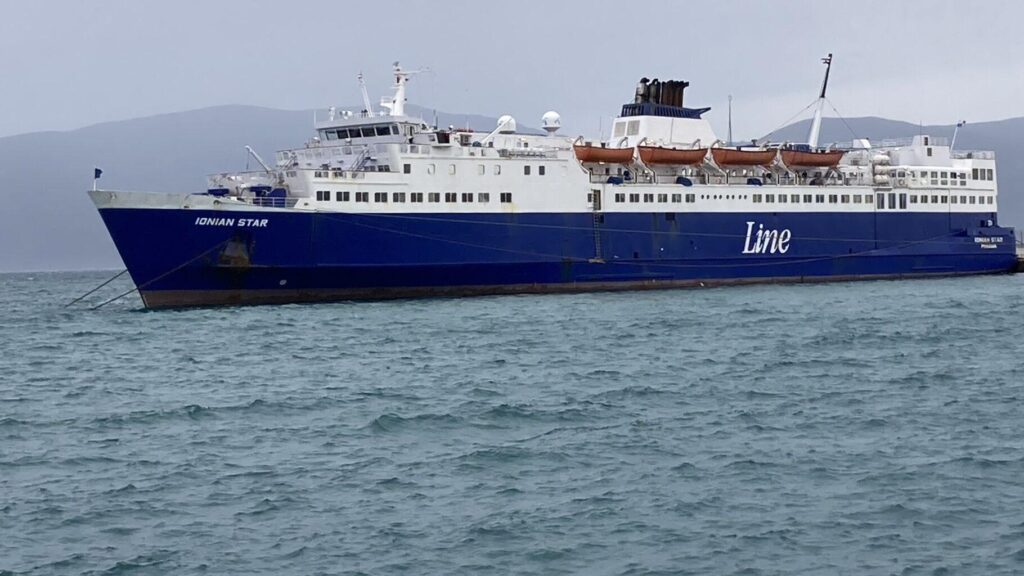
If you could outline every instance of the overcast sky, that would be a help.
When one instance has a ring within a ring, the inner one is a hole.
[[[429,67],[434,72],[412,80],[408,101],[454,113],[512,114],[524,124],[537,126],[542,113],[551,108],[562,114],[565,133],[595,135],[632,95],[640,76],[690,80],[687,105],[714,107],[708,117],[722,136],[725,132],[727,95],[732,94],[736,138],[761,136],[791,118],[815,97],[824,71],[819,59],[830,51],[836,54],[828,96],[842,116],[877,116],[922,123],[976,122],[1024,115],[1024,2],[904,1],[722,1],[693,2],[554,0],[397,2],[370,0],[359,2],[287,0],[156,0],[32,1],[5,0],[0,24],[1,136],[43,130],[67,130],[99,122],[226,104],[247,104],[286,109],[307,109],[360,102],[356,72],[365,71],[374,103],[388,90],[390,62],[398,59],[408,68]]]

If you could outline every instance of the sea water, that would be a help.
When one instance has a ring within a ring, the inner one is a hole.
[[[1024,276],[723,288],[605,294],[487,297],[145,312],[134,295],[97,310],[63,304],[103,281],[110,273],[0,275],[0,574],[1011,574],[1024,572]],[[114,283],[87,301],[95,305],[131,284]]]

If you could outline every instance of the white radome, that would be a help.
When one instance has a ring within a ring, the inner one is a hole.
[[[554,111],[548,111],[543,114],[542,119],[542,128],[550,134],[554,134],[560,127],[560,115]]]

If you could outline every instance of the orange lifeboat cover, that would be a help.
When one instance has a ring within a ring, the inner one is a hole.
[[[767,166],[772,163],[777,153],[776,149],[764,150],[739,150],[728,148],[712,148],[712,154],[716,163],[721,166]]]
[[[814,152],[791,150],[782,150],[781,153],[783,162],[788,166],[793,167],[797,166],[816,167],[834,167],[840,162],[845,152],[843,151],[836,151]]]
[[[693,165],[702,163],[707,153],[708,148],[690,149],[676,149],[648,146],[638,147],[641,160],[648,165]]]
[[[585,163],[600,163],[627,164],[632,162],[633,156],[633,148],[608,148],[589,146],[583,146],[575,145],[574,151],[579,161]]]

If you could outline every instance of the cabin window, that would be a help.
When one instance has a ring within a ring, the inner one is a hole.
[[[994,170],[992,169],[986,169],[987,179],[987,180],[991,181],[994,180]]]
[[[788,196],[785,194],[779,194],[778,197],[778,202],[781,203],[786,203],[788,200]]]
[[[994,202],[994,197],[990,196],[988,196],[987,199],[987,204],[993,204]]]
[[[447,192],[449,193],[445,193],[445,202],[449,203],[453,203],[457,202],[457,194],[453,192]]]
[[[846,204],[850,203],[850,197],[848,194],[844,194],[840,196],[840,202],[844,204]]]
[[[485,175],[486,171],[486,169],[485,165],[481,164],[478,165],[478,169],[477,171],[478,175]]]
[[[496,175],[500,175],[501,171],[501,166],[499,165],[494,165],[493,170],[493,174]]]
[[[800,201],[800,195],[798,194],[794,194],[790,195],[790,202],[793,203],[799,203]]]
[[[643,201],[646,203],[652,203],[654,200],[654,194],[650,193],[647,193],[643,194]]]
[[[949,203],[952,204],[957,204],[957,196],[950,196],[949,199]]]
[[[884,209],[885,205],[884,194],[878,192],[877,197],[877,203],[876,205],[878,209]]]
[[[545,167],[544,165],[540,165],[539,167],[538,165],[538,175],[542,175],[541,176],[545,175]]]
[[[967,196],[960,196],[960,203],[963,204],[967,204]]]
[[[923,194],[920,198],[920,203],[923,204],[927,204],[928,202],[928,196]],[[911,195],[910,200],[911,204],[919,202],[918,201],[918,197],[915,195]]]
[[[432,193],[428,193],[428,202],[435,203],[441,202],[440,201],[440,193],[434,192]]]
[[[829,194],[828,197],[828,202],[831,204],[836,204],[838,201],[838,195],[834,194]]]
[[[804,194],[803,197],[803,202],[806,203],[811,203],[812,201],[812,195],[810,194]]]
[[[392,196],[392,201],[396,203],[406,203],[406,193],[402,192],[395,192]]]
[[[689,193],[685,195],[685,201],[688,203],[694,203],[695,201],[695,194],[691,193]]]
[[[530,165],[524,165],[523,170],[524,175],[530,175],[531,171],[531,169]]]
[[[926,150],[926,154],[929,158],[930,157],[932,156],[932,148],[930,147],[929,146]]]
[[[859,194],[855,194],[852,199],[854,203],[858,204],[862,203],[862,196]]]
[[[625,122],[615,122],[613,130],[613,138],[620,138],[624,135],[625,127]]]
[[[388,196],[386,192],[379,192],[374,194],[374,203],[388,203]]]
[[[472,193],[462,193],[462,202],[465,203],[472,203],[474,200],[474,194]]]
[[[970,204],[976,204],[976,197],[974,196],[970,196],[969,198]]]
[[[355,202],[369,202],[369,192],[355,192]]]
[[[932,198],[932,203],[939,203],[939,196],[935,195],[934,195],[930,198]],[[948,197],[946,196],[941,196],[941,203],[944,204],[948,203]]]
[[[671,201],[674,203],[678,203],[681,202],[682,195],[678,193],[674,193],[671,197]]]
[[[448,170],[449,175],[455,175],[456,173],[456,165],[454,164],[450,164]]]
[[[668,194],[664,193],[659,193],[658,196],[658,202],[661,203],[666,203],[668,200]]]
[[[479,193],[478,196],[478,202],[483,203],[488,203],[489,201],[489,193]]]
[[[624,193],[616,193],[614,196],[614,201],[617,203],[621,203],[625,202],[626,197]]]
[[[318,190],[317,192],[316,190],[316,200],[319,201],[323,201],[325,192],[323,191]]]
[[[413,203],[423,203],[423,192],[414,192],[410,194],[410,201]]]
[[[899,208],[902,209],[906,209],[907,207],[907,194],[903,193],[899,194]]]
[[[640,199],[640,197],[639,193],[630,193],[629,196],[629,201],[632,203],[639,203]]]
[[[336,201],[341,202],[348,202],[350,199],[350,192],[346,191],[337,191],[336,194]]]
[[[755,203],[761,203],[762,201],[762,195],[760,194],[753,194],[752,197],[752,201]]]
[[[823,194],[818,194],[816,195],[815,196],[815,202],[820,204],[825,202],[825,195]]]
[[[638,135],[639,131],[639,120],[632,120],[628,121],[626,133],[627,136],[631,136]]]
[[[407,163],[403,165],[403,173],[406,174],[410,174],[411,172],[411,164]]]
[[[503,192],[501,193],[500,194],[500,202],[503,203],[512,203],[512,194],[509,192]]]
[[[435,165],[433,164],[428,164],[427,167],[427,175],[431,175],[435,173]]]
[[[896,207],[896,194],[894,193],[889,193],[888,201],[888,205],[890,209],[895,209]]]

